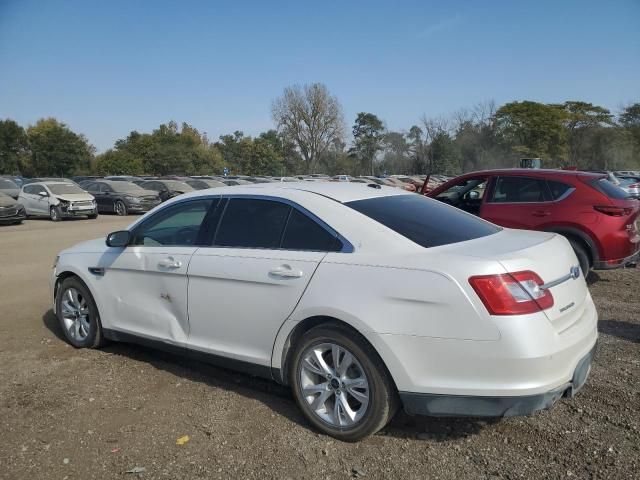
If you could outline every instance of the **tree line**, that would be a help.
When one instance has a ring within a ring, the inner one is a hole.
[[[221,136],[213,142],[191,124],[171,121],[148,133],[133,131],[125,138],[117,140],[112,148],[99,154],[84,135],[74,132],[65,124],[53,118],[42,119],[25,128],[11,119],[0,120],[0,173],[30,176],[114,175],[221,174],[226,167],[231,174],[262,175],[288,175],[316,173],[361,175],[403,173],[442,173],[452,175],[481,169],[518,166],[522,157],[540,158],[544,167],[577,167],[581,169],[640,170],[640,103],[629,104],[616,114],[603,107],[580,101],[567,101],[561,104],[548,104],[530,101],[511,102],[497,107],[494,102],[486,102],[439,117],[424,116],[407,130],[395,131],[387,129],[383,120],[373,113],[359,112],[348,132],[339,100],[321,83],[287,87],[271,106],[274,128],[253,137],[238,131]]]

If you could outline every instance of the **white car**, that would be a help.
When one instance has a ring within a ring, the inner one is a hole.
[[[597,338],[597,313],[571,247],[564,237],[551,233],[504,229],[442,203],[397,189],[364,184],[299,182],[226,187],[188,193],[157,207],[125,229],[60,252],[51,276],[55,312],[70,343],[77,347],[99,347],[106,339],[147,344],[267,377],[290,386],[300,407],[313,426],[337,438],[353,442],[382,428],[400,405],[411,414],[493,416],[520,415],[547,408],[563,396],[572,396],[585,384]]]
[[[17,200],[24,206],[27,216],[49,216],[52,221],[58,221],[66,217],[87,216],[93,219],[98,216],[98,212],[95,198],[75,184],[61,181],[32,182],[23,186]]]

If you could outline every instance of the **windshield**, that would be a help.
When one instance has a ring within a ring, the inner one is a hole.
[[[10,180],[4,179],[0,179],[0,189],[17,189],[18,187],[15,183]]]
[[[73,184],[67,183],[61,183],[57,184],[47,184],[48,189],[55,195],[74,194],[86,194],[86,191],[77,186]]]
[[[402,235],[425,248],[438,246],[470,240],[494,234],[500,231],[499,227],[455,208],[434,200],[418,195],[396,195],[349,202],[345,204]]]
[[[115,192],[132,193],[143,193],[145,190],[138,185],[129,182],[119,181],[118,182],[114,182],[110,184]]]
[[[187,192],[195,190],[189,185],[183,182],[178,181],[166,180],[164,181],[163,181],[170,190],[174,191]]]

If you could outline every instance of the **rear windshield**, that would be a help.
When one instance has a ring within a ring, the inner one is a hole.
[[[594,188],[602,193],[608,197],[614,199],[624,199],[629,197],[628,193],[622,189],[610,182],[607,178],[603,177],[598,179],[592,180],[590,183]]]
[[[491,235],[500,231],[498,227],[455,208],[435,200],[426,198],[420,195],[408,195],[390,196],[347,202],[346,205],[382,224],[420,245],[427,248],[461,242]]]

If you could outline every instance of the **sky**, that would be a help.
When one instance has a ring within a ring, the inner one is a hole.
[[[579,99],[604,106],[616,112],[623,106],[640,99],[640,0],[472,1],[275,1],[148,1],[112,0],[99,2],[78,0],[60,1],[0,0],[0,119],[10,118],[25,126],[53,115],[87,137],[99,152],[112,147],[115,140],[126,137],[130,131],[149,132],[168,120],[184,121],[207,133],[210,139],[238,130],[253,136],[273,127],[270,104],[288,85],[321,82],[342,102],[346,124],[351,126],[358,111],[377,114],[390,130],[407,130],[425,116],[442,116],[490,99],[500,104],[520,99],[552,103]]]

